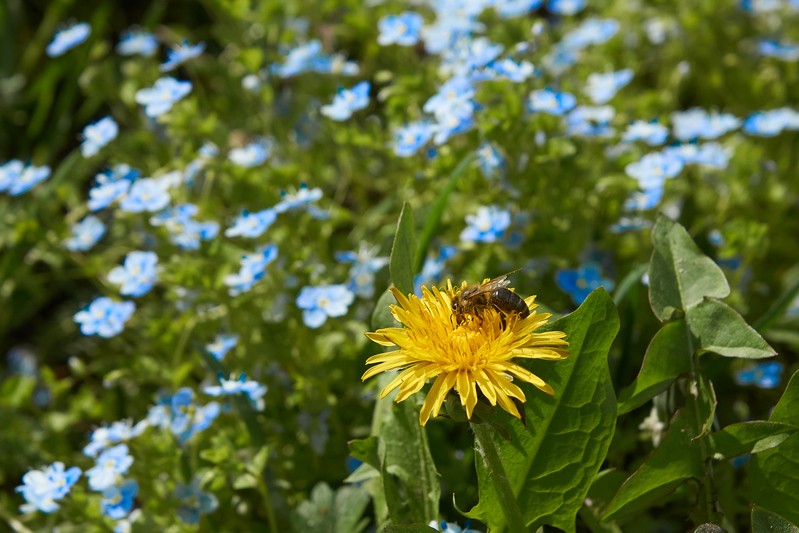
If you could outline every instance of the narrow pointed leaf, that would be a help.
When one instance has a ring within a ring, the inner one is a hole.
[[[658,219],[652,231],[652,240],[654,247],[649,269],[650,289],[649,293],[651,306],[656,316],[662,321],[669,321],[679,309],[686,312],[703,301],[705,297],[724,298],[729,295],[729,286],[721,269],[708,257],[702,253],[682,226],[661,215]]]
[[[380,439],[380,456],[383,485],[386,490],[385,495],[394,523],[426,523],[437,518],[440,493],[440,481],[430,452],[425,428],[418,424],[418,406],[412,401],[407,400],[398,404],[393,401],[396,396],[396,391],[377,401],[373,422],[372,434]],[[379,386],[385,386],[392,376],[380,376]],[[401,499],[397,484],[397,480],[404,488],[405,497]]]
[[[756,359],[771,357],[777,354],[756,331],[734,310],[722,302],[716,300],[706,299],[688,312],[687,316],[688,326],[699,341],[699,347],[704,351],[713,352],[723,356]]]
[[[568,532],[575,532],[575,518],[604,459],[615,429],[616,400],[608,369],[607,356],[610,346],[618,331],[619,323],[615,306],[606,291],[600,288],[591,293],[577,311],[553,323],[548,329],[565,331],[570,345],[570,358],[556,362],[530,361],[526,366],[554,387],[556,393],[554,397],[544,395],[535,388],[522,386],[528,399],[524,406],[528,427],[506,414],[506,426],[510,434],[510,441],[494,434],[494,441],[528,527],[534,529],[543,524],[549,524]],[[477,466],[479,489],[479,502],[467,515],[485,522],[491,531],[502,531],[505,527],[504,517],[496,492],[478,453]]]
[[[642,405],[667,389],[680,374],[690,371],[690,359],[691,355],[688,350],[688,337],[689,333],[684,320],[677,320],[663,326],[652,339],[647,349],[640,372],[634,382],[620,393],[618,410],[620,414],[626,413]]]
[[[395,286],[406,295],[413,292],[415,242],[413,213],[410,205],[405,202],[399,218],[391,252],[389,267],[392,280]]]
[[[447,206],[447,203],[451,194],[455,189],[459,179],[474,159],[474,155],[471,153],[464,157],[448,177],[446,183],[436,198],[427,216],[419,237],[418,247],[414,264],[414,272],[421,271],[428,249],[433,238],[436,234],[440,223],[441,218]]]

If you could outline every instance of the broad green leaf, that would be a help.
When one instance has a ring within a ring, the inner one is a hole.
[[[799,426],[799,370],[792,375],[792,376],[782,396],[778,402],[769,418],[769,421],[778,422]]]
[[[799,427],[789,424],[759,420],[732,424],[711,435],[711,441],[715,458],[720,459],[730,458],[746,453],[755,453],[773,448],[798,431]]]
[[[778,515],[754,505],[751,514],[751,529],[753,533],[799,533],[799,527]]]
[[[570,358],[555,362],[533,361],[525,365],[555,388],[555,397],[546,396],[536,389],[521,384],[528,401],[524,404],[527,428],[508,414],[506,418],[510,441],[494,434],[494,441],[527,525],[534,528],[546,523],[567,531],[575,531],[575,518],[604,459],[615,429],[616,413],[616,400],[608,369],[607,354],[620,326],[616,309],[608,293],[601,288],[594,291],[575,312],[551,324],[548,329],[565,331],[570,345]],[[505,529],[504,516],[493,484],[487,480],[488,473],[477,453],[477,468],[479,488],[479,503],[466,515],[485,522],[492,532]]]
[[[441,218],[446,208],[449,197],[457,185],[459,179],[474,159],[474,154],[471,153],[464,157],[448,177],[446,183],[436,198],[427,216],[419,238],[414,265],[414,272],[420,272],[424,263],[428,249],[432,240],[436,234],[440,223]]]
[[[684,320],[678,320],[664,325],[651,340],[646,352],[641,369],[634,382],[620,393],[618,409],[620,414],[629,412],[645,403],[667,389],[680,374],[690,371],[691,367],[690,360],[691,354],[688,349],[689,333]]]
[[[799,525],[799,433],[794,433],[776,447],[753,456],[750,470],[752,502]],[[771,415],[769,421],[795,425],[799,425],[799,370],[792,377],[783,395]]]
[[[389,266],[391,277],[394,284],[403,294],[414,293],[414,262],[415,246],[413,213],[410,204],[405,203],[400,214],[392,247]]]
[[[369,496],[361,487],[343,486],[334,492],[326,483],[319,483],[312,489],[310,499],[299,504],[292,515],[292,523],[296,531],[311,531],[327,533],[357,533],[364,530],[369,520],[361,518],[369,502]]]
[[[753,503],[780,515],[795,523],[799,524],[799,433],[795,433],[776,447],[753,456],[750,469],[750,479],[752,499]]]
[[[692,405],[687,405],[680,409],[672,420],[668,431],[660,444],[641,467],[628,478],[609,505],[603,517],[604,522],[617,519],[648,508],[659,499],[673,491],[685,480],[703,476],[703,464],[699,448],[699,440],[693,440],[689,412]]]
[[[652,240],[654,247],[649,269],[649,293],[651,308],[660,321],[670,321],[678,310],[686,312],[703,301],[705,297],[724,298],[729,295],[729,286],[721,269],[708,257],[703,254],[682,226],[662,215],[658,219],[652,231]]]
[[[722,302],[716,300],[706,299],[687,312],[687,321],[690,329],[699,341],[699,346],[702,350],[716,353],[723,356],[756,359],[771,357],[777,354],[756,331],[734,310]]]

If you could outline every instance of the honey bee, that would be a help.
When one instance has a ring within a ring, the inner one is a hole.
[[[525,301],[514,292],[506,288],[510,283],[507,273],[479,285],[468,286],[455,295],[452,302],[452,310],[457,324],[463,323],[468,315],[481,320],[484,309],[493,308],[501,313],[503,328],[505,324],[505,317],[515,313],[522,319],[529,317],[529,309]]]

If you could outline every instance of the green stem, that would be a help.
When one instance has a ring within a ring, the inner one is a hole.
[[[476,450],[480,455],[489,474],[487,479],[492,482],[497,493],[499,502],[503,512],[508,530],[514,532],[523,532],[527,530],[523,517],[514,493],[506,474],[492,437],[490,428],[487,424],[479,423],[470,423],[471,427],[475,435]]]
[[[269,529],[273,533],[279,532],[274,510],[272,504],[268,486],[264,477],[263,473],[258,473],[256,477],[258,481],[257,484],[258,490],[262,497],[265,507]]]
[[[720,523],[720,517],[716,507],[714,480],[714,471],[712,461],[712,453],[706,435],[703,434],[705,425],[702,416],[699,397],[695,401],[691,400],[694,430],[699,441],[700,451],[705,469],[704,478],[702,484],[704,516],[706,522]],[[700,382],[701,378],[698,357],[693,345],[693,339],[689,331],[687,338],[687,342],[690,355],[692,379],[697,396],[704,394],[705,389]]]

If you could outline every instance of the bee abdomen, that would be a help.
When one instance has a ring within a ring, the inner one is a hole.
[[[523,298],[506,288],[501,288],[493,290],[492,294],[492,302],[497,309],[506,314],[517,313],[521,319],[528,317],[529,315],[529,309]]]

